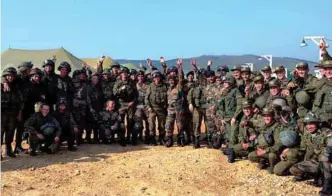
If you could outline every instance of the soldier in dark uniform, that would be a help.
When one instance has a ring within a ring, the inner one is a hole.
[[[118,134],[119,128],[120,116],[116,110],[115,109],[115,101],[113,100],[108,100],[106,103],[106,108],[100,112],[99,119],[100,129],[100,133],[101,137],[100,138],[103,142],[105,144],[110,144],[113,140],[112,136],[113,137],[117,132]]]
[[[74,141],[78,134],[78,127],[75,121],[71,112],[67,110],[67,100],[65,99],[61,99],[57,105],[57,107],[56,111],[52,114],[54,118],[58,121],[62,131],[61,133],[60,142],[67,141],[68,150],[70,151],[74,151],[78,150],[74,147]]]
[[[129,72],[128,68],[124,67],[123,67],[120,73],[120,80],[118,80],[115,84],[113,88],[113,92],[114,96],[118,99],[119,109],[119,115],[121,116],[120,127],[120,133],[121,145],[125,145],[124,137],[125,131],[126,133],[125,123],[125,119],[127,116],[127,143],[130,143],[130,137],[132,137],[131,143],[134,145],[137,145],[137,132],[133,127],[133,119],[135,104],[137,97],[137,90],[135,84],[128,77],[128,72]]]
[[[11,67],[5,69],[2,75],[6,80],[6,82],[9,88],[5,92],[4,87],[2,82],[1,85],[1,118],[2,116],[1,123],[1,146],[3,143],[3,137],[5,134],[6,152],[7,156],[12,157],[16,157],[12,150],[11,144],[12,144],[14,136],[16,125],[17,127],[17,122],[22,120],[22,113],[24,105],[22,95],[18,87],[14,82],[17,72],[15,68]],[[20,143],[16,145],[19,146],[22,144]],[[15,142],[20,142],[19,140]]]
[[[71,110],[72,110],[72,105],[74,89],[72,80],[69,76],[69,74],[71,71],[71,67],[69,63],[64,61],[59,65],[58,70],[61,73],[58,75],[57,90],[57,101],[58,101],[62,98],[66,98],[68,103],[68,109]]]
[[[137,78],[137,70],[133,69],[130,69],[129,74],[130,81],[131,80],[134,82],[136,82]]]
[[[91,83],[87,88],[87,106],[88,110],[87,115],[86,135],[86,139],[88,143],[92,143],[91,138],[91,132],[93,129],[94,137],[94,143],[99,143],[100,141],[99,136],[98,117],[99,113],[102,109],[104,104],[102,92],[99,81],[99,74],[96,73],[92,75],[91,79]]]
[[[43,75],[41,79],[41,80],[44,84],[46,88],[45,98],[45,102],[51,106],[51,110],[53,110],[55,105],[57,101],[57,81],[58,77],[55,73],[54,70],[55,66],[55,62],[53,60],[49,59],[43,61],[42,67],[44,68]]]
[[[51,116],[50,111],[50,106],[46,104],[41,104],[40,111],[35,113],[24,123],[24,127],[26,131],[27,131],[29,135],[28,139],[30,146],[30,156],[36,156],[36,150],[39,144],[42,146],[41,149],[43,151],[50,154],[54,153],[58,150],[59,146],[60,139],[61,133],[61,129],[60,125],[56,119]]]

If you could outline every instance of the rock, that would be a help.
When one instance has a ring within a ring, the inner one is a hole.
[[[149,164],[148,168],[152,168],[150,164]]]
[[[147,187],[143,187],[139,190],[143,193],[148,189]]]
[[[75,170],[74,175],[77,176],[81,174],[81,171],[79,170]]]

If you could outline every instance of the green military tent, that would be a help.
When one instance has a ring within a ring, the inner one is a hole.
[[[36,50],[14,49],[10,48],[2,53],[1,56],[1,71],[5,69],[7,65],[12,64],[17,68],[19,64],[25,61],[31,61],[34,65],[36,67],[41,68],[42,62],[47,59],[52,59],[54,54],[56,57],[56,64],[55,71],[58,73],[57,68],[61,62],[66,61],[71,65],[72,71],[83,68],[82,67],[82,60],[76,57],[68,51],[62,47],[57,49]]]
[[[97,65],[98,61],[100,58],[82,58],[82,61],[86,62],[87,65],[91,68],[96,70],[97,69]],[[108,56],[106,57],[105,58],[103,64],[103,68],[106,69],[106,68],[110,68],[112,64],[116,63],[115,62],[113,59]]]

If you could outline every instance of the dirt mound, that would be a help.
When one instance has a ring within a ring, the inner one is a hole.
[[[2,178],[2,195],[35,195],[80,195],[84,196],[95,195],[212,195],[318,195],[319,188],[313,187],[305,183],[293,183],[290,177],[278,177],[256,169],[256,165],[245,161],[239,161],[233,164],[227,163],[226,157],[221,155],[219,151],[204,148],[195,150],[191,147],[175,147],[171,148],[143,146],[132,147],[130,146],[123,148],[117,145],[82,145],[77,152],[69,152],[64,150],[54,155],[40,155],[36,157],[31,157],[27,155],[20,155],[15,159],[7,159],[3,161],[1,170]]]

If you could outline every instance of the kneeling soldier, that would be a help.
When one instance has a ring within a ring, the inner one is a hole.
[[[99,139],[102,139],[104,144],[110,144],[113,139],[115,139],[111,137],[116,133],[119,135],[121,133],[118,133],[119,129],[119,122],[121,122],[121,117],[117,111],[115,111],[115,103],[113,100],[109,100],[106,104],[106,108],[101,112],[100,113],[100,120],[99,125],[100,123],[100,131],[101,138]]]

